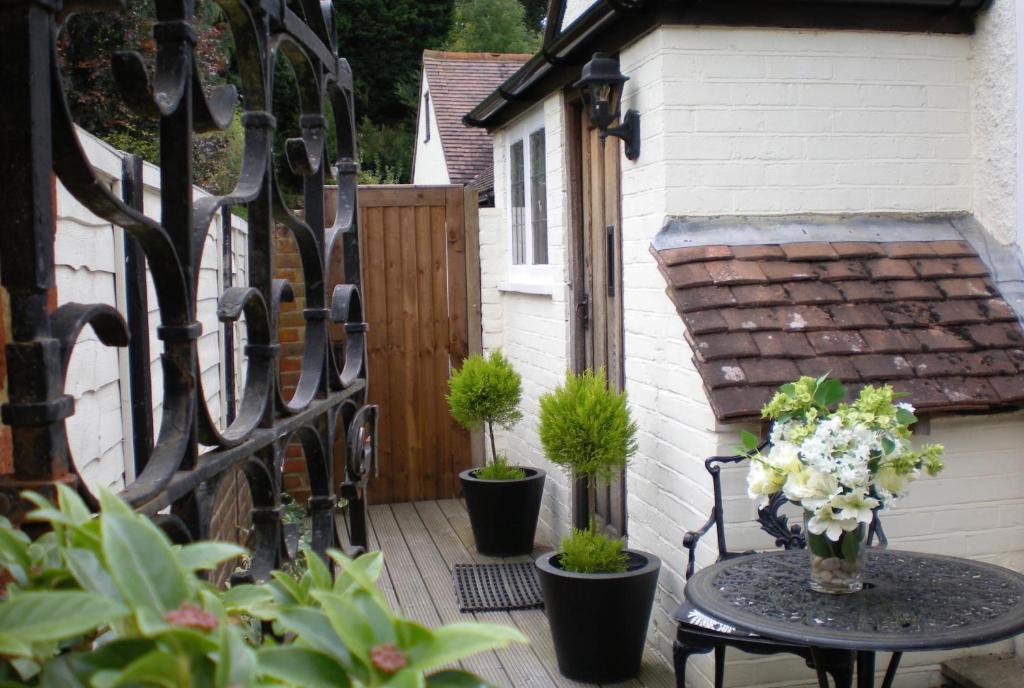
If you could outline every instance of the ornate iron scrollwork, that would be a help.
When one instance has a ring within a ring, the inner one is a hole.
[[[218,0],[235,39],[240,87],[224,86],[205,94],[200,82],[191,0],[155,0],[155,69],[151,76],[136,52],[116,54],[111,67],[122,99],[139,113],[159,120],[161,219],[152,219],[114,195],[95,174],[81,146],[61,83],[55,44],[61,21],[74,12],[123,10],[117,1],[5,0],[0,11],[0,40],[7,54],[0,78],[6,105],[0,109],[0,170],[9,200],[0,235],[0,277],[9,294],[12,326],[6,347],[9,402],[3,406],[3,421],[12,427],[14,474],[0,477],[0,513],[18,521],[26,508],[19,491],[32,488],[52,495],[55,483],[72,484],[88,496],[69,451],[64,421],[74,410],[63,380],[70,354],[80,330],[90,325],[106,346],[130,346],[123,317],[108,305],[67,304],[51,311],[47,294],[54,284],[54,175],[89,211],[124,229],[146,256],[159,306],[158,336],[162,343],[162,419],[152,452],[137,463],[144,467],[121,495],[138,510],[159,516],[178,539],[207,537],[215,487],[230,469],[242,468],[253,498],[252,576],[259,577],[280,563],[282,466],[285,444],[293,439],[303,444],[310,477],[313,544],[319,551],[338,543],[334,516],[340,489],[348,501],[351,543],[366,547],[363,498],[372,463],[377,409],[366,405],[367,364],[355,207],[357,165],[351,71],[338,52],[333,5],[328,1]],[[207,403],[198,366],[197,292],[200,261],[209,227],[224,208],[240,205],[248,208],[248,285],[229,287],[220,298],[218,317],[225,323],[246,317],[248,370],[237,413],[227,428],[218,429]],[[298,246],[305,285],[305,348],[298,387],[288,400],[278,386],[277,309],[292,287],[274,278],[274,224],[288,228]],[[242,164],[234,189],[224,196],[193,198],[193,140],[196,133],[226,128],[240,99],[244,137]],[[284,158],[303,182],[304,216],[296,216],[284,203],[273,165],[273,77],[278,57],[290,64],[298,84],[301,136],[285,141]],[[325,222],[323,188],[327,164],[333,164],[339,187],[335,218]],[[343,252],[347,284],[329,285],[327,264],[337,244]],[[335,129],[339,159],[326,161],[326,128]],[[344,356],[331,340],[330,323],[345,325]],[[347,447],[344,460],[333,460],[338,447]],[[332,121],[323,115],[329,101]]]

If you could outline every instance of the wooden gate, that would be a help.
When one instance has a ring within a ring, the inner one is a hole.
[[[358,197],[364,280],[363,290],[369,329],[369,402],[381,406],[378,440],[379,475],[371,481],[369,500],[376,503],[448,498],[459,495],[458,472],[473,465],[475,438],[452,421],[445,400],[450,368],[460,366],[463,359],[480,348],[480,284],[476,194],[459,186],[389,186],[360,186]]]

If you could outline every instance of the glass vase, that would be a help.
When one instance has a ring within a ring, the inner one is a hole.
[[[838,541],[832,541],[825,533],[818,535],[811,533],[807,525],[814,512],[804,511],[804,529],[810,560],[810,586],[814,591],[831,594],[848,594],[860,591],[863,587],[863,574],[865,566],[867,545],[866,538],[868,529],[865,524],[859,523],[855,531],[843,531]]]

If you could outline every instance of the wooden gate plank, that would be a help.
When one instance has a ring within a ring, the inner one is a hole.
[[[469,333],[466,309],[468,288],[466,270],[466,246],[463,197],[463,192],[457,188],[451,188],[446,197],[446,212],[448,281],[449,303],[458,307],[449,309],[449,348],[451,366],[458,367],[469,354]],[[454,461],[452,482],[459,471],[470,467],[471,451],[468,433],[462,430],[449,415],[449,425],[452,435],[454,451],[452,455]]]
[[[360,227],[362,260],[367,276],[382,276],[386,274],[385,259],[385,241],[382,209],[378,207],[361,208]],[[370,401],[383,407],[390,406],[389,360],[386,345],[387,339],[383,336],[369,336],[367,344],[368,349],[369,383],[368,394]],[[384,502],[392,501],[393,491],[393,472],[389,469],[396,464],[390,440],[391,434],[390,414],[380,413],[377,446],[379,464],[386,467],[374,480],[371,489],[375,501]],[[365,302],[365,316],[370,332],[387,333],[387,286],[381,278],[377,277],[364,280],[362,291]]]
[[[430,221],[432,242],[431,251],[432,261],[435,266],[432,282],[433,301],[435,305],[433,327],[434,348],[445,353],[436,357],[434,362],[435,376],[446,392],[451,366],[449,351],[449,330],[450,326],[447,275],[449,268],[447,254],[446,219],[446,209],[442,206],[435,206],[430,209]],[[437,455],[440,468],[444,475],[445,492],[443,496],[447,497],[457,495],[457,487],[453,475],[455,462],[453,458],[453,432],[462,432],[451,420],[445,403],[442,412],[439,416],[436,428],[438,439]]]
[[[417,366],[419,345],[418,309],[416,272],[417,252],[414,207],[401,205],[398,209],[402,257],[402,274],[400,278],[402,297],[402,361],[404,377],[404,389],[401,398],[392,398],[391,403],[400,405],[404,426],[406,450],[406,478],[409,488],[403,501],[411,499],[425,490],[431,479],[432,467],[423,462],[422,440],[423,430],[421,412],[417,407],[416,391],[420,383]]]
[[[419,206],[414,209],[415,218],[414,227],[416,238],[416,271],[410,280],[415,285],[417,300],[417,328],[419,336],[416,364],[419,383],[410,396],[417,404],[422,452],[422,462],[421,489],[414,496],[418,499],[432,499],[447,492],[443,486],[444,472],[443,460],[438,454],[438,441],[439,399],[443,397],[439,390],[436,367],[433,363],[436,351],[432,327],[434,319],[433,270],[430,216],[430,207]]]
[[[409,497],[408,443],[400,406],[406,386],[406,377],[403,355],[404,340],[402,302],[402,268],[401,257],[402,251],[398,207],[384,207],[383,212],[383,230],[385,246],[385,262],[384,287],[387,291],[387,324],[385,333],[389,382],[387,405],[381,404],[380,415],[390,417],[389,434],[381,439],[392,446],[393,463],[382,470],[390,470],[392,484],[391,501],[407,501]]]

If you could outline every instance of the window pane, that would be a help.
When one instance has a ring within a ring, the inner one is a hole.
[[[530,134],[531,210],[533,264],[548,264],[548,255],[546,185],[545,138],[545,133],[543,129]]]
[[[510,150],[510,174],[511,184],[510,197],[511,219],[511,241],[512,263],[517,265],[526,263],[526,249],[525,244],[526,218],[524,152],[523,140],[512,143]]]

